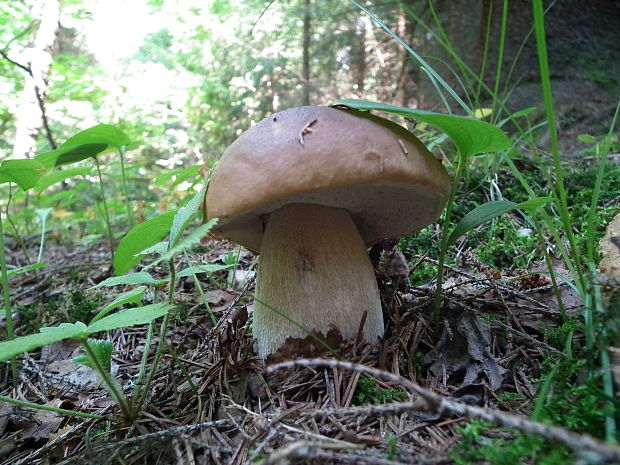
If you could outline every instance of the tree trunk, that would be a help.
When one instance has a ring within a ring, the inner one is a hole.
[[[302,77],[304,81],[303,86],[303,105],[310,105],[310,65],[309,52],[311,37],[311,31],[310,27],[311,17],[311,0],[305,0],[305,5],[303,25],[303,62]]]
[[[419,65],[404,47],[401,52],[400,69],[395,91],[397,98],[398,105],[405,107],[411,107],[416,108],[418,105],[417,95],[419,78]],[[410,18],[401,10],[399,21],[398,33],[401,38],[412,47],[416,48],[413,40],[415,32],[415,22]]]
[[[366,46],[367,42],[366,37],[368,33],[368,23],[365,17],[360,17],[356,19],[354,27],[353,40],[351,46],[351,69],[353,76],[353,83],[355,94],[360,98],[364,97],[365,80],[367,69],[367,48]]]
[[[59,27],[60,11],[60,0],[45,0],[41,7],[41,22],[29,55],[29,66],[31,73],[26,75],[25,85],[22,92],[21,101],[16,114],[16,133],[12,156],[20,158],[33,156],[36,150],[36,144],[41,126],[44,122],[45,115],[43,103],[48,84],[47,80],[53,60],[53,47],[56,41]],[[55,144],[49,132],[48,139],[54,149]]]

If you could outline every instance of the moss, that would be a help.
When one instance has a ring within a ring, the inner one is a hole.
[[[359,379],[358,386],[360,391],[357,397],[358,404],[365,404],[369,403],[380,404],[396,401],[403,401],[407,399],[407,393],[403,391],[394,389],[381,389],[377,387],[375,378],[370,377],[362,377]]]

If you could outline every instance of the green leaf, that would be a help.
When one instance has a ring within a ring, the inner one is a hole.
[[[52,208],[42,208],[40,209],[35,209],[35,213],[37,216],[41,225],[44,225],[47,219],[54,209]]]
[[[167,261],[179,253],[190,248],[195,245],[199,244],[202,238],[206,236],[212,228],[217,222],[216,217],[207,223],[199,227],[183,239],[165,254],[161,256],[149,265],[144,268],[149,269],[163,261]]]
[[[467,158],[479,153],[494,152],[510,148],[512,144],[507,135],[494,125],[481,121],[465,117],[442,114],[393,106],[363,100],[345,99],[329,103],[332,106],[340,106],[365,111],[377,110],[412,118],[422,121],[443,131],[453,140],[459,151],[460,156]]]
[[[194,165],[184,169],[170,171],[159,176],[158,176],[154,183],[157,187],[161,187],[168,183],[174,177],[174,181],[172,184],[172,188],[189,178],[195,178],[199,176],[199,173],[202,168],[202,165]]]
[[[508,117],[500,121],[498,124],[499,127],[502,127],[508,122],[521,117],[526,116],[537,110],[537,107],[529,107],[524,109],[523,109],[512,114]]]
[[[145,324],[149,323],[154,320],[163,316],[174,308],[174,306],[166,303],[158,303],[146,306],[131,308],[108,316],[87,327],[88,332],[92,333]]]
[[[27,190],[36,185],[38,181],[45,171],[45,165],[34,159],[23,159],[19,160],[5,160],[0,165],[0,184],[8,182],[12,182],[18,184],[23,190]]]
[[[193,215],[193,214],[197,212],[203,201],[206,191],[206,182],[201,190],[201,191],[190,200],[186,206],[180,208],[174,219],[170,233],[169,248],[171,248],[176,245],[187,224]]]
[[[91,289],[94,289],[102,287],[108,287],[120,285],[135,285],[146,284],[157,285],[167,281],[163,280],[155,280],[148,272],[144,271],[139,271],[141,272],[126,274],[126,275],[108,278],[96,285],[91,287]]]
[[[448,239],[448,247],[462,236],[471,230],[490,220],[516,209],[530,210],[534,210],[542,206],[552,199],[548,197],[539,197],[517,204],[514,202],[506,200],[502,200],[490,202],[480,205],[465,215],[453,230]]]
[[[122,294],[109,304],[104,307],[90,322],[91,325],[105,316],[117,308],[123,305],[130,303],[141,305],[141,300],[144,295],[147,288],[144,286],[140,286],[123,294]]]
[[[120,129],[112,125],[106,124],[100,124],[79,132],[66,141],[61,147],[77,146],[87,144],[105,144],[120,149],[130,144],[131,141],[127,135]]]
[[[89,334],[84,323],[78,322],[76,323],[63,323],[58,326],[41,328],[39,333],[21,337],[8,341],[0,343],[0,361],[7,360],[21,353],[25,352],[65,339],[85,339]]]
[[[107,149],[108,145],[99,143],[91,143],[74,146],[62,146],[58,149],[51,151],[45,152],[35,158],[49,168],[78,162],[96,156]]]
[[[46,267],[49,265],[46,263],[36,263],[34,264],[25,266],[13,269],[7,271],[7,274],[9,279],[13,277],[18,275],[27,273],[34,270]]]
[[[228,269],[233,265],[206,264],[204,265],[192,266],[184,269],[176,273],[176,277],[179,278],[204,273],[210,273],[223,270]]]
[[[136,226],[121,240],[114,257],[114,266],[116,274],[120,275],[124,274],[139,263],[143,257],[138,255],[144,249],[152,246],[159,242],[169,234],[176,212],[172,211],[158,216]]]
[[[166,241],[162,241],[137,253],[136,256],[143,255],[157,254],[161,255],[167,252],[168,248],[168,242]]]
[[[65,339],[78,339],[83,340],[93,333],[137,325],[146,324],[164,315],[175,307],[165,303],[159,303],[147,306],[132,308],[106,317],[87,327],[83,322],[69,323],[63,323],[58,326],[41,328],[39,333],[17,338],[10,341],[0,343],[0,361],[7,360],[19,354]]]
[[[42,176],[34,187],[34,191],[35,190],[40,193],[46,189],[67,179],[72,178],[78,176],[84,176],[89,175],[91,171],[91,167],[86,167],[84,168],[76,168],[59,171],[47,173]]]
[[[109,373],[111,372],[111,366],[112,354],[114,349],[114,345],[111,341],[105,340],[100,340],[88,339],[86,342],[93,352],[100,366],[103,366],[105,370]],[[90,356],[87,354],[73,359],[73,362],[84,365],[94,370],[99,371],[96,365]]]

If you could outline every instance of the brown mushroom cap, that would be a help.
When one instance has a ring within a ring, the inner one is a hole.
[[[397,124],[364,112],[326,107],[307,106],[288,109],[270,116],[244,133],[227,149],[212,175],[206,199],[207,218],[219,218],[216,234],[260,252],[265,220],[270,212],[290,203],[309,203],[348,209],[367,247],[384,238],[394,238],[415,233],[438,218],[448,198],[450,183],[446,170],[415,136]]]

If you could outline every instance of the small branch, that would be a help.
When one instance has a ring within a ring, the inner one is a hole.
[[[204,431],[211,428],[226,427],[231,427],[231,421],[227,419],[221,419],[192,425],[188,425],[138,436],[123,440],[114,441],[92,444],[90,452],[92,456],[108,454],[133,446],[140,445],[144,446],[158,442],[164,442],[169,443],[171,438],[180,438]],[[79,454],[61,462],[62,465],[81,464],[85,463],[83,455]],[[16,465],[25,465],[33,462],[20,462]]]
[[[3,58],[24,71],[32,78],[34,78],[31,68],[27,66],[15,61],[9,57],[7,53],[3,50],[0,50],[0,54]]]
[[[41,112],[42,120],[46,133],[46,137],[52,149],[57,149],[57,145],[53,136],[49,123],[47,116],[43,98],[42,94],[39,89],[36,83],[34,86],[35,94],[39,108]],[[3,58],[24,71],[34,80],[34,76],[32,71],[30,67],[22,64],[11,59],[8,55],[4,50],[0,50],[0,54]]]
[[[49,123],[47,116],[45,107],[43,97],[37,85],[34,86],[35,91],[35,95],[41,112],[42,121],[46,132],[46,137],[50,145],[53,150],[57,149],[57,145],[53,136]]]
[[[561,427],[553,426],[530,420],[524,417],[493,409],[487,409],[469,405],[445,398],[400,376],[374,368],[354,363],[323,359],[301,359],[267,366],[266,373],[272,373],[278,370],[300,367],[324,367],[341,369],[364,373],[402,386],[419,395],[425,401],[417,407],[421,410],[433,411],[443,416],[451,415],[479,419],[504,427],[517,429],[523,433],[537,435],[549,440],[561,443],[573,450],[576,454],[581,455],[586,451],[598,454],[603,462],[616,463],[620,462],[620,447],[613,446],[602,442],[586,434],[579,434]]]

